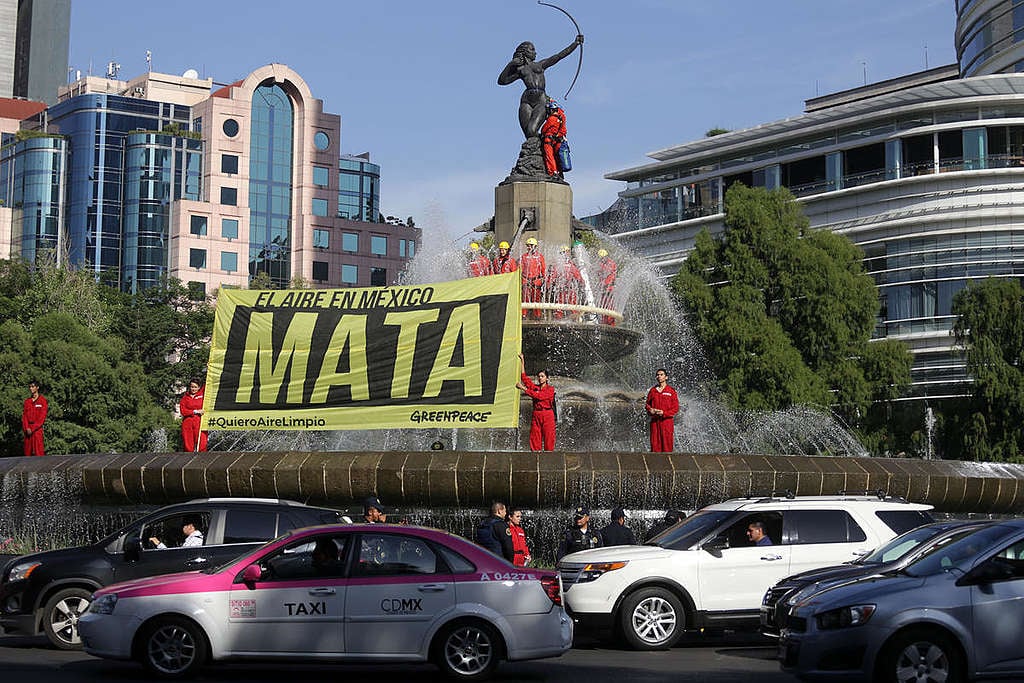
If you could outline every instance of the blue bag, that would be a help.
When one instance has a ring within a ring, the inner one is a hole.
[[[559,170],[564,173],[572,170],[571,151],[567,140],[563,140],[560,145],[557,154],[557,162]]]

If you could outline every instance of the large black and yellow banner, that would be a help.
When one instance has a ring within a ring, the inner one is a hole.
[[[202,422],[202,429],[346,430],[351,429],[449,427],[480,428],[513,427],[518,425],[519,393],[514,386],[519,377],[518,355],[521,345],[520,275],[515,273],[419,286],[326,290],[222,290],[218,297]]]

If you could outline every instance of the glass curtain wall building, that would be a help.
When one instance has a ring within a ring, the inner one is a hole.
[[[951,335],[953,296],[972,280],[990,276],[1024,278],[1024,147],[1024,74],[1009,73],[959,79],[957,64],[807,101],[804,115],[652,152],[653,162],[605,175],[628,183],[610,210],[583,220],[614,235],[619,242],[650,257],[667,276],[674,274],[693,247],[696,235],[706,227],[713,235],[724,232],[723,196],[734,182],[768,188],[785,186],[798,198],[812,226],[845,234],[863,249],[865,266],[879,287],[881,305],[874,337],[902,339],[914,353],[913,398],[922,399],[964,395],[968,381],[964,360]]]
[[[67,162],[66,141],[58,136],[39,136],[17,141],[14,135],[5,135],[0,152],[0,201],[12,209],[11,246],[27,259],[33,260],[47,252],[60,256],[61,232],[63,217],[64,170]],[[20,169],[20,173],[11,173],[15,165]]]
[[[283,89],[276,84],[265,84],[257,87],[252,99],[252,123],[250,145],[249,192],[250,222],[249,276],[266,272],[277,287],[286,287],[291,279],[290,259],[292,238],[291,232],[293,153],[292,147],[294,114],[291,101]]]

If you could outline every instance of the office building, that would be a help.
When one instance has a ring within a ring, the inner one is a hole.
[[[610,210],[583,220],[613,235],[620,243],[649,257],[668,277],[678,271],[702,229],[720,235],[724,229],[723,199],[726,189],[735,182],[768,188],[786,186],[798,199],[812,226],[844,234],[863,249],[865,266],[878,285],[881,302],[875,337],[903,340],[914,354],[912,400],[961,396],[969,390],[964,358],[951,337],[953,296],[971,281],[990,276],[1024,278],[1024,100],[1024,43],[1014,42],[1024,38],[1024,2],[962,0],[958,9],[957,43],[959,63],[808,100],[803,115],[673,146],[650,154],[651,162],[606,174],[607,178],[628,183]]]
[[[58,89],[67,79],[70,26],[70,0],[0,0],[0,98],[14,97],[42,101],[52,104],[56,102]]]
[[[325,112],[301,76],[282,64],[270,64],[229,85],[218,85],[190,70],[180,77],[152,72],[128,81],[88,76],[62,88],[58,103],[21,122],[20,140],[8,133],[0,150],[0,198],[11,208],[8,226],[11,256],[33,259],[43,250],[53,250],[73,264],[91,269],[102,280],[129,292],[143,290],[170,276],[186,282],[199,294],[222,286],[244,287],[261,272],[280,288],[300,278],[316,287],[391,285],[414,254],[421,233],[415,227],[385,224],[380,217],[380,168],[364,156],[341,154],[341,116]]]

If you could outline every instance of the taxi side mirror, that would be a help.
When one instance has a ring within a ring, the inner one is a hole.
[[[258,564],[253,564],[246,567],[242,575],[242,581],[247,584],[252,584],[260,580],[262,576],[262,570]]]

